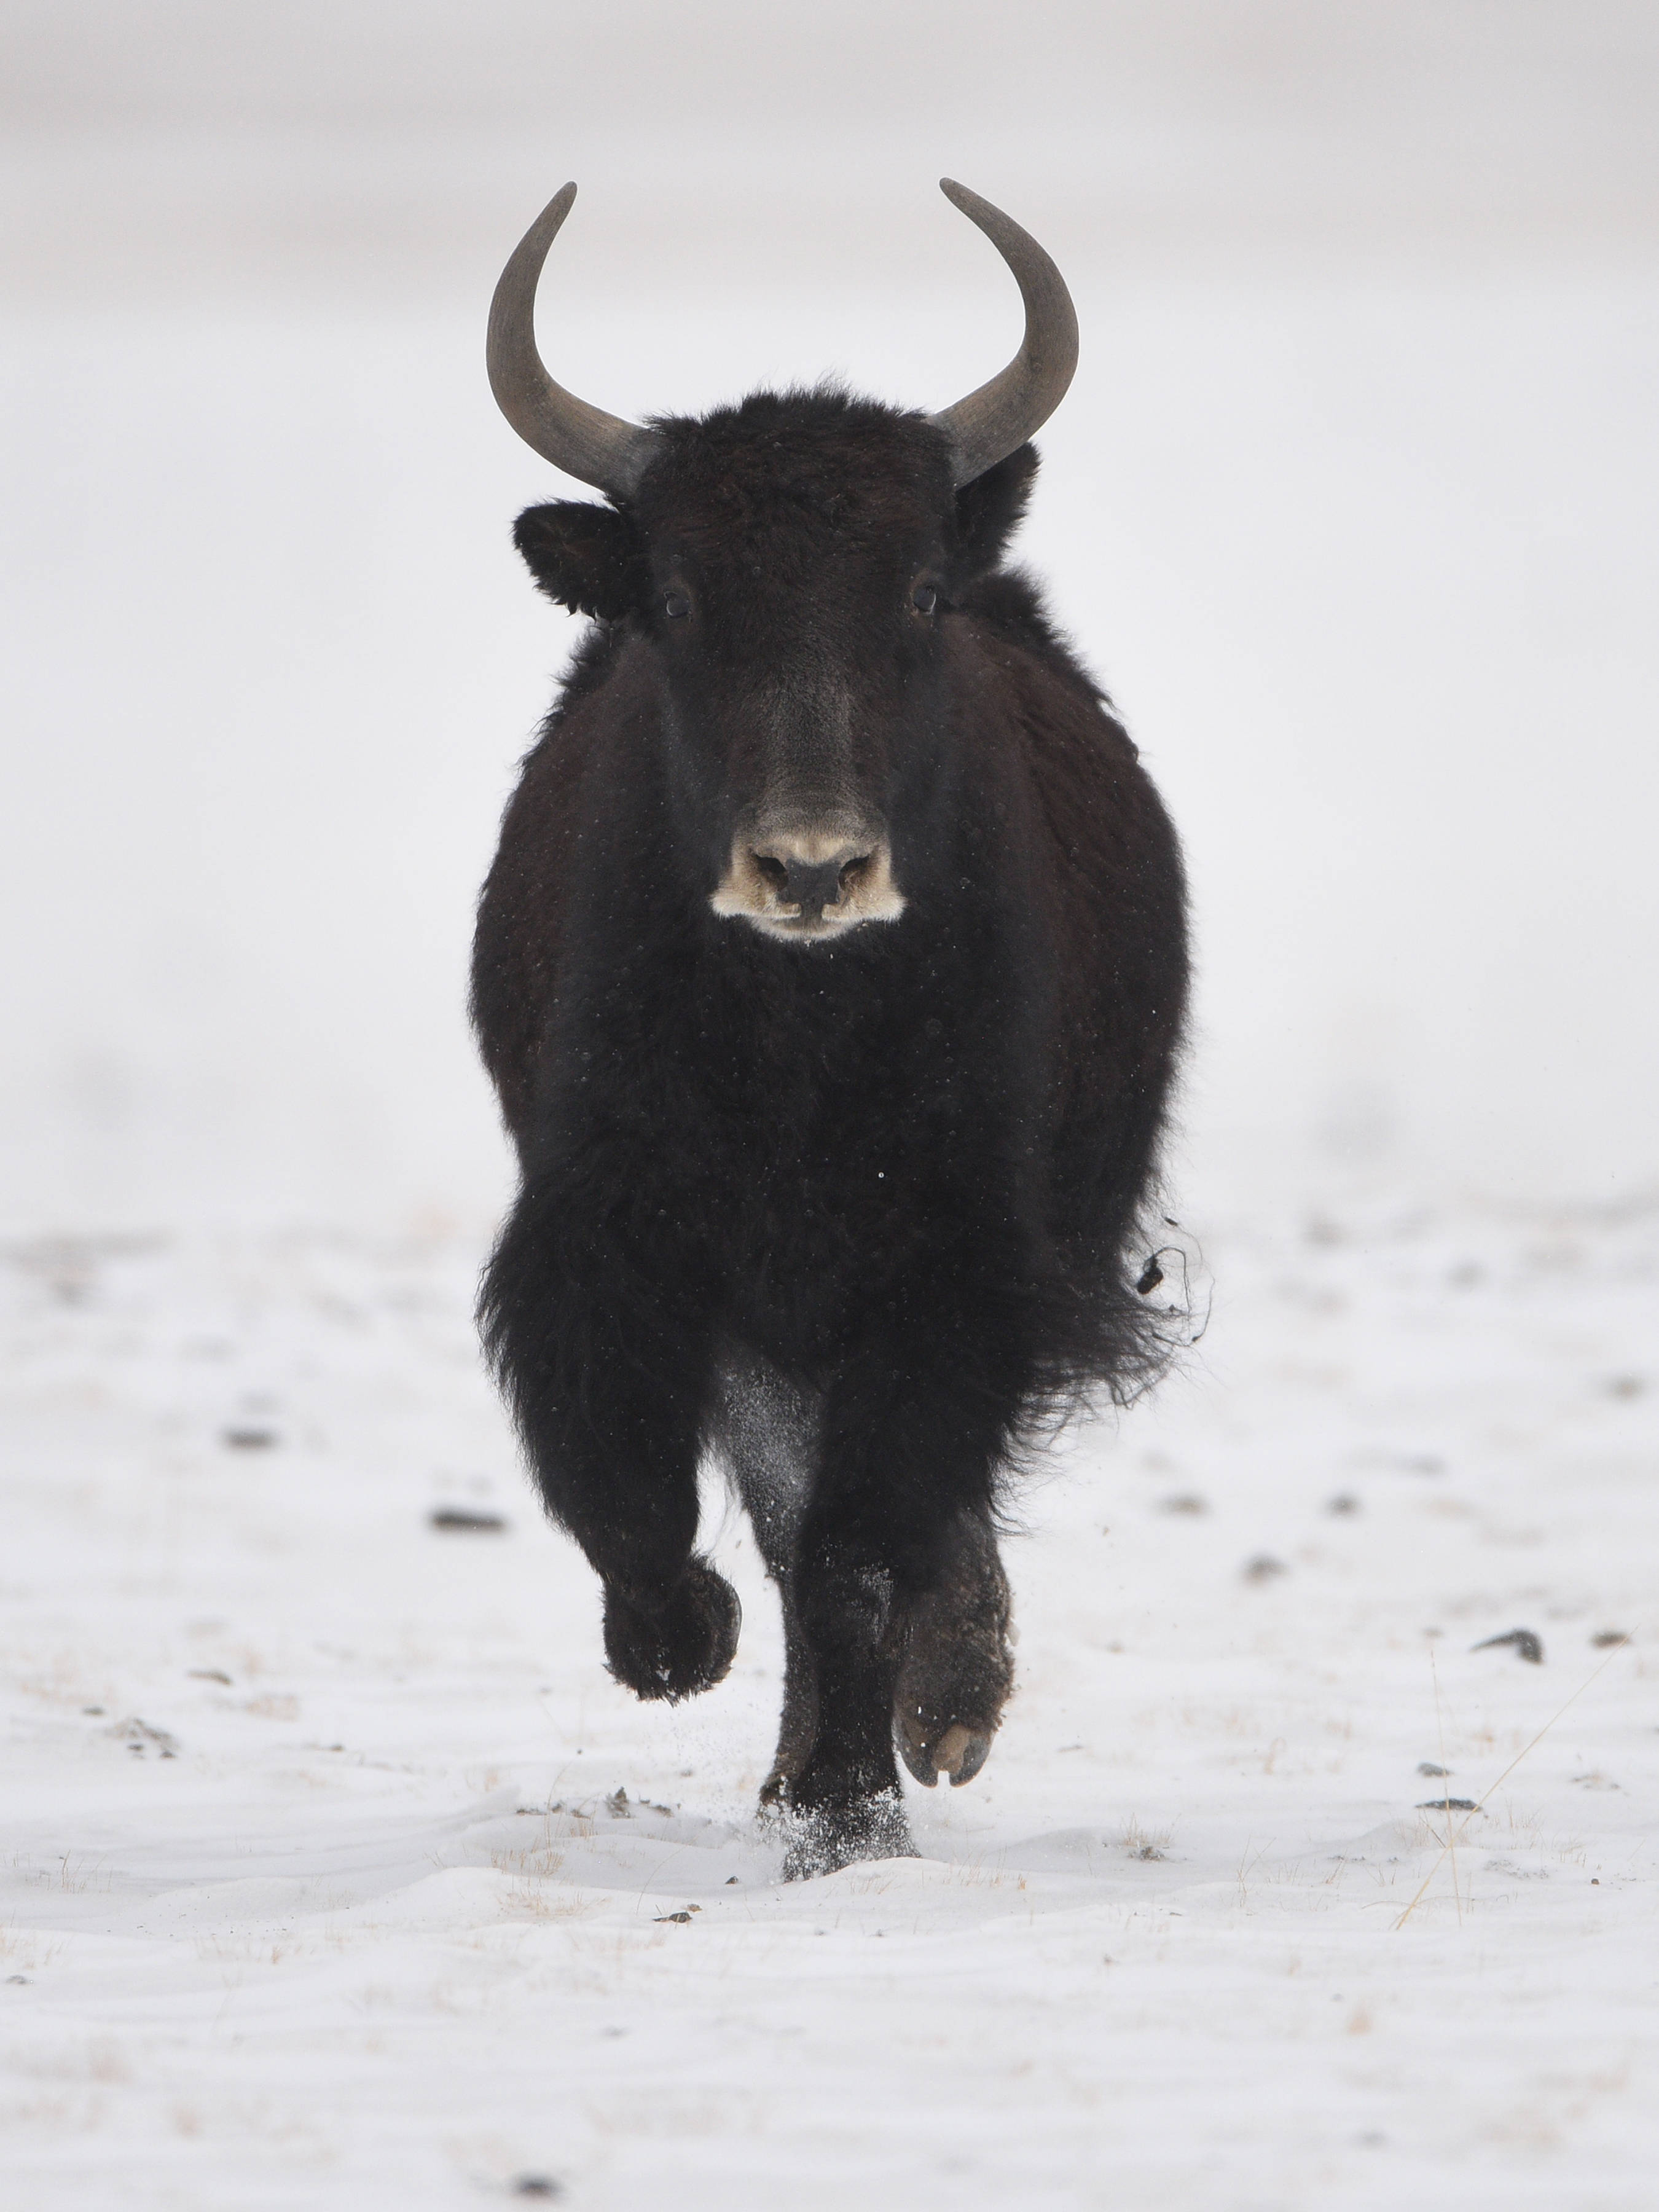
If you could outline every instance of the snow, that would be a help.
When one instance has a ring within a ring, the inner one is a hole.
[[[1241,1219],[1206,1240],[1217,1288],[1211,1332],[1159,1397],[1066,1437],[1007,1548],[1022,1633],[1018,1689],[987,1771],[967,1790],[908,1793],[921,1856],[781,1886],[781,1846],[752,1824],[781,1689],[778,1624],[740,1517],[711,1492],[704,1530],[744,1596],[745,1638],[729,1682],[682,1710],[638,1706],[603,1674],[592,1578],[532,1509],[471,1337],[474,1245],[307,1236],[46,1241],[12,1247],[4,1274],[9,1528],[0,1577],[8,1743],[0,1876],[0,2099],[12,2185],[32,2207],[451,2206],[547,2180],[574,2204],[1377,2206],[1625,2207],[1659,2146],[1654,1804],[1659,1214],[1441,1211],[1374,1204],[1332,1217]],[[1435,1792],[1478,1800],[1447,1855]],[[441,1506],[502,1518],[499,1533],[434,1529]],[[1542,1638],[1541,1665],[1481,1642],[1521,1626]]]

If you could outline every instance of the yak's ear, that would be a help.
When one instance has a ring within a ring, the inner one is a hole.
[[[630,520],[613,508],[587,502],[556,502],[531,507],[520,514],[514,526],[514,543],[544,593],[574,611],[611,620],[639,608],[643,602],[647,568]]]
[[[956,516],[958,541],[969,575],[980,575],[999,566],[1009,539],[1023,518],[1039,465],[1036,447],[1028,442],[962,488],[956,495]]]

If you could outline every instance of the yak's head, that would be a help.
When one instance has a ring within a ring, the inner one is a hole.
[[[571,609],[629,626],[653,656],[661,678],[678,812],[713,909],[792,941],[825,939],[904,911],[907,869],[895,830],[938,768],[945,633],[957,597],[999,561],[1036,466],[1028,439],[1060,400],[1076,365],[1076,322],[1062,279],[1035,240],[988,204],[947,182],[945,191],[997,245],[1018,279],[1027,307],[1024,345],[999,377],[939,415],[909,414],[830,390],[757,396],[698,421],[665,418],[642,428],[603,414],[555,385],[537,355],[530,323],[538,276],[575,193],[567,185],[527,234],[502,276],[490,315],[489,371],[497,399],[512,424],[543,456],[608,494],[609,506],[560,501],[521,514],[515,539],[543,590]]]

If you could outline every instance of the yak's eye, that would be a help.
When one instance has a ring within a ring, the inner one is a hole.
[[[690,602],[688,595],[682,591],[671,588],[664,592],[662,599],[662,611],[666,618],[676,619],[686,617],[690,614]]]
[[[925,616],[932,615],[936,610],[940,597],[937,587],[927,582],[920,582],[914,586],[911,595],[912,605],[918,612]]]

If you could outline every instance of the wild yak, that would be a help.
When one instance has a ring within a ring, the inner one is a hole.
[[[507,422],[539,454],[608,500],[529,507],[514,539],[543,592],[591,619],[511,800],[479,907],[471,1007],[523,1176],[480,1291],[483,1336],[547,1507],[601,1577],[607,1664],[641,1698],[679,1699],[720,1681],[732,1661],[741,1620],[735,1592],[696,1550],[700,1461],[724,1462],[781,1595],[787,1662],[781,1738],[763,1798],[782,1824],[792,1876],[911,1850],[894,1748],[921,1784],[969,1782],[985,1761],[1012,1684],[1009,1590],[996,1544],[1008,1480],[1052,1420],[1091,1394],[1129,1395],[1160,1352],[1132,1254],[1152,1177],[1187,987],[1182,864],[1167,816],[1106,696],[1049,621],[1036,585],[1004,560],[1038,466],[1030,440],[1066,392],[1077,360],[1077,320],[1054,262],[1009,216],[948,179],[942,190],[996,246],[1022,289],[1026,332],[1010,365],[956,405],[924,416],[823,387],[755,394],[698,418],[624,422],[563,391],[541,363],[531,324],[538,277],[575,189],[554,198],[507,264],[489,314],[489,374]]]

